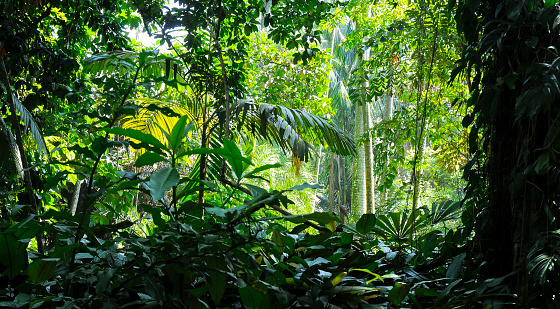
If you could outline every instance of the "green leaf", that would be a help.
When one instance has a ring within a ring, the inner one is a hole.
[[[170,149],[176,152],[180,146],[183,139],[188,131],[184,129],[192,128],[192,121],[188,127],[186,125],[186,121],[187,121],[189,117],[188,115],[184,115],[178,120],[172,130],[169,143],[170,145]]]
[[[260,292],[254,288],[249,286],[246,286],[246,287],[238,289],[240,294],[243,305],[247,308],[252,309],[256,309],[260,308],[260,306],[264,298],[264,295]]]
[[[335,286],[339,284],[347,275],[347,272],[340,272],[331,282],[333,286]]]
[[[214,256],[209,256],[206,260],[206,265],[211,269],[217,269],[215,270],[209,270],[208,272],[210,276],[210,282],[208,290],[212,299],[217,306],[223,297],[226,288],[227,278],[227,274],[224,272],[227,271],[227,266],[225,260],[221,258]]]
[[[363,234],[367,234],[371,232],[376,223],[376,218],[374,214],[364,214],[359,220],[356,225],[356,229],[359,233]]]
[[[36,285],[46,281],[51,278],[54,273],[57,263],[58,259],[52,259],[46,258],[48,259],[36,259],[28,266],[27,273],[31,279],[32,283]]]
[[[151,207],[151,206],[146,204],[142,204],[141,206],[144,211],[148,212],[151,216],[153,221],[158,227],[163,229],[166,225],[165,219],[164,221],[161,216],[162,211],[158,208]]]
[[[163,302],[165,299],[165,290],[162,284],[153,276],[149,274],[145,274],[142,278],[146,291],[146,293],[154,299],[158,303]]]
[[[243,173],[249,165],[252,165],[251,161],[243,156],[237,145],[228,139],[224,139],[224,149],[229,155],[226,156],[226,159],[230,165],[235,176],[239,180],[241,180]],[[246,163],[245,165],[242,163]]]
[[[336,222],[340,222],[340,220],[337,216],[332,213],[328,212],[316,212],[312,213],[299,215],[293,215],[281,217],[293,223],[303,223],[310,220],[315,221],[321,225],[325,225],[329,223],[334,221]]]
[[[109,269],[102,272],[100,271],[97,276],[98,280],[95,289],[96,287],[96,294],[98,297],[102,295],[106,292],[111,292],[107,290],[110,284],[110,282],[114,274],[116,273],[117,269],[115,268],[109,268]]]
[[[446,277],[449,278],[453,278],[453,279],[458,277],[460,270],[463,261],[466,256],[466,253],[461,253],[460,255],[456,256],[450,264],[448,269],[446,273]]]
[[[283,165],[279,163],[275,163],[277,164],[266,164],[258,167],[249,172],[245,173],[243,176],[243,178],[253,178],[258,177],[254,175],[260,172],[274,168],[282,167]]]
[[[137,140],[151,145],[162,150],[170,150],[166,146],[161,143],[157,138],[152,135],[148,134],[138,130],[120,128],[109,128],[104,130],[109,133],[114,134],[120,135],[135,139]]]
[[[536,162],[535,171],[537,174],[541,175],[547,172],[546,171],[545,169],[543,172],[543,167],[549,162],[550,154],[550,152],[548,151],[544,151],[544,152],[540,154]]]
[[[139,156],[134,165],[135,167],[139,167],[147,165],[152,165],[158,162],[167,161],[167,159],[159,155],[152,152],[146,152]]]
[[[21,224],[14,226],[5,232],[0,233],[0,263],[8,268],[5,272],[8,276],[11,279],[18,275],[26,266],[28,262],[28,257],[26,249],[29,243],[29,239],[35,236],[39,232],[39,228],[34,228],[28,229],[21,226]]]
[[[374,278],[368,281],[367,280],[367,284],[375,280],[379,280],[383,282],[384,282],[383,278],[378,274],[374,273],[368,269],[359,269],[353,268],[349,270],[349,272],[354,271],[358,271],[367,273],[375,277]]]
[[[213,271],[208,271],[210,278],[209,292],[212,299],[217,306],[223,297],[225,291],[227,279],[227,275],[221,272]]]
[[[157,171],[152,174],[149,181],[150,193],[155,202],[163,198],[165,192],[174,186],[179,182],[180,178],[179,174],[175,168],[168,167]]]
[[[388,298],[395,306],[398,306],[404,299],[410,290],[410,285],[403,283],[396,282],[394,286],[389,293]]]

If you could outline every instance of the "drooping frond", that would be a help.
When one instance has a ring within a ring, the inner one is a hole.
[[[259,137],[279,145],[282,149],[291,151],[292,155],[297,156],[300,160],[307,161],[313,148],[310,141],[323,144],[329,147],[335,152],[342,155],[350,155],[355,153],[354,141],[339,129],[322,118],[299,109],[287,108],[287,107],[262,103],[258,105],[248,100],[240,100],[232,106],[232,113],[234,113],[234,119],[238,119],[239,128],[243,127]]]
[[[14,104],[17,111],[20,115],[20,120],[25,124],[24,132],[27,132],[29,130],[39,153],[44,151],[48,159],[49,154],[42,132],[39,126],[35,121],[34,117],[14,94],[13,97]]]

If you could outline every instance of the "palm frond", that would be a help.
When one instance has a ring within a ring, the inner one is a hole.
[[[20,120],[25,124],[24,132],[27,132],[29,130],[39,153],[44,151],[47,156],[47,160],[49,157],[49,153],[41,130],[39,126],[35,121],[33,116],[13,93],[13,99],[16,110],[20,113]]]
[[[165,134],[161,131],[171,132],[173,127],[181,116],[185,115],[189,115],[189,121],[195,121],[195,118],[192,114],[190,109],[178,103],[165,101],[149,98],[138,98],[134,101],[139,105],[144,107],[140,108],[135,116],[128,116],[122,119],[122,127],[132,129],[139,130],[147,134],[152,135],[165,144],[166,139]],[[178,115],[176,116],[169,116],[162,112],[161,109],[152,109],[146,108],[151,105],[155,105],[161,107],[166,106]]]
[[[186,82],[180,73],[180,65],[181,61],[170,56],[164,55],[159,55],[159,50],[148,50],[139,52],[133,51],[112,51],[94,55],[84,61],[84,72],[95,75],[108,75],[130,73],[136,71],[137,65],[141,65],[142,72],[141,76],[160,77],[175,81],[181,85],[185,86]]]
[[[535,281],[544,286],[550,277],[554,277],[558,278],[558,270],[560,267],[560,233],[559,235],[560,229],[549,234],[539,238],[528,255],[529,262],[527,267],[529,271],[533,276]]]
[[[233,119],[238,119],[245,129],[265,140],[275,143],[284,150],[290,150],[292,154],[303,161],[307,161],[310,153],[314,150],[311,144],[308,140],[327,145],[335,152],[342,155],[350,155],[355,153],[355,146],[353,140],[335,126],[329,123],[321,117],[309,113],[303,110],[262,103],[258,105],[248,100],[240,100],[232,106]]]

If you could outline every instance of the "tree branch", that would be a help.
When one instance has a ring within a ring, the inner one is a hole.
[[[220,180],[222,183],[241,191],[245,193],[250,196],[253,196],[251,192],[246,188],[222,177]],[[333,232],[327,228],[314,223],[309,221],[305,221],[304,224],[314,228],[317,230],[324,232]],[[284,215],[291,216],[295,214],[293,214],[283,209],[279,206],[274,204],[265,204],[268,206],[279,212]],[[241,220],[241,219],[250,215],[250,213],[244,216],[240,217],[237,221]],[[336,231],[342,231],[342,228],[337,228]],[[255,211],[257,210],[259,209],[255,209]]]

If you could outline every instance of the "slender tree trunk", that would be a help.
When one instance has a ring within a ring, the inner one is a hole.
[[[386,122],[392,118],[393,110],[393,97],[390,88],[385,97],[386,101],[385,100],[384,119]],[[386,203],[388,188],[384,187],[383,185],[383,190],[381,193],[379,206],[383,208],[386,208]],[[381,182],[384,183],[387,172],[390,157],[386,157],[384,165],[382,178]]]
[[[360,216],[366,212],[366,191],[365,176],[364,144],[360,145],[356,146],[356,154],[353,160],[352,171],[352,185],[351,208],[350,213],[353,221],[357,221],[360,217]],[[354,136],[354,140],[358,142],[363,135],[363,124],[361,108],[360,106],[356,106]]]
[[[324,147],[320,143],[317,158],[315,162],[314,179],[314,183],[317,184],[319,183],[320,169],[321,160],[322,154],[322,148]],[[313,200],[318,201],[319,201],[318,194],[318,189],[316,189],[314,195],[315,199]],[[314,209],[316,206],[318,205],[314,205]]]
[[[373,159],[372,142],[370,136],[369,130],[372,126],[370,110],[370,105],[367,99],[367,91],[368,85],[366,76],[359,76],[363,81],[360,91],[360,95],[356,103],[355,116],[355,132],[354,139],[359,146],[357,148],[357,155],[354,160],[353,169],[352,202],[352,208],[351,213],[354,220],[357,220],[363,213],[374,213],[375,205],[373,167]],[[358,56],[357,62],[360,66],[362,61],[369,59],[369,51],[367,50]],[[363,144],[359,145],[362,139],[367,132],[367,135]]]
[[[422,138],[422,141],[419,142],[420,144],[418,148],[418,153],[416,159],[416,163],[414,167],[413,174],[414,175],[413,180],[413,198],[412,207],[413,211],[418,210],[418,205],[419,197],[421,193],[420,181],[422,170],[418,167],[422,165],[426,141],[426,138]]]
[[[371,134],[369,130],[372,126],[371,115],[371,111],[369,102],[364,102],[362,106],[363,118],[362,117],[364,133],[366,136],[364,143],[364,164],[365,172],[366,198],[366,213],[375,213],[375,181],[373,171],[373,150],[372,143]]]
[[[330,161],[329,164],[330,168],[329,179],[329,186],[328,190],[329,194],[329,211],[334,214],[334,209],[335,209],[334,205],[335,201],[334,194],[335,196],[335,187],[334,189],[335,182],[336,176],[335,178],[334,164],[334,160],[335,154],[331,153]]]

